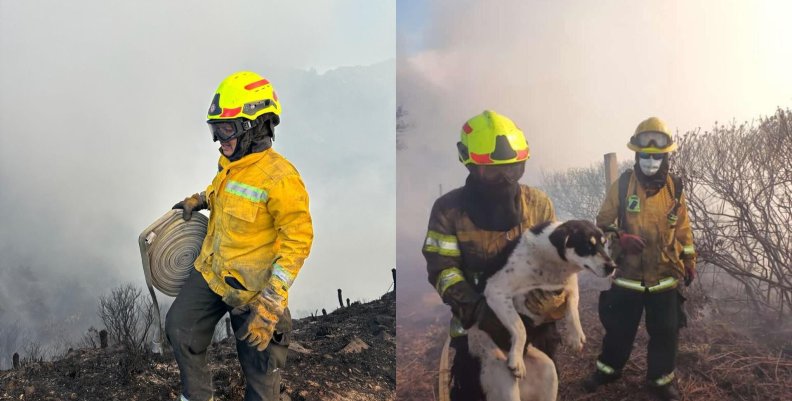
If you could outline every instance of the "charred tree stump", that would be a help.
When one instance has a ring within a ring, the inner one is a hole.
[[[225,325],[227,337],[231,337],[233,333],[232,330],[230,317],[226,317],[225,320]]]
[[[346,300],[346,306],[349,307],[350,307],[350,300],[348,297]]]
[[[100,342],[100,347],[103,349],[107,348],[108,344],[108,334],[107,330],[102,330],[99,332]]]
[[[20,365],[20,358],[18,353],[14,353],[13,356],[13,368],[15,369],[19,369]]]
[[[394,294],[396,290],[396,269],[394,268],[390,271],[392,271],[393,284],[394,290]]]
[[[322,309],[322,314],[323,316],[327,316],[327,312],[323,307]]]
[[[340,288],[337,290],[338,294],[338,300],[341,308],[343,308],[344,307],[342,294],[342,290]]]

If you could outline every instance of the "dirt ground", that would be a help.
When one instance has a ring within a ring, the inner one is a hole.
[[[378,300],[364,304],[355,304],[315,318],[307,318],[294,321],[294,336],[283,378],[288,393],[294,401],[357,400],[390,401],[395,399],[396,376],[395,367],[395,294],[390,292]],[[122,350],[110,348],[106,349],[83,349],[73,351],[59,361],[28,364],[17,370],[0,371],[0,400],[82,400],[87,401],[124,400],[177,400],[180,393],[178,368],[171,354],[149,356],[139,359],[129,358]],[[233,339],[226,339],[210,347],[209,355],[216,400],[242,401],[244,392],[244,380],[238,363]]]
[[[744,314],[715,314],[703,307],[704,299],[688,293],[689,301],[687,307],[690,316],[688,326],[681,331],[677,375],[683,400],[694,401],[760,400],[789,401],[792,397],[792,332],[780,328],[772,321]],[[445,306],[427,295],[421,307],[399,300],[398,337],[397,400],[402,401],[437,400],[437,388],[439,359],[449,316]],[[631,358],[620,381],[603,387],[593,395],[585,393],[579,383],[593,371],[596,358],[599,353],[603,331],[597,315],[597,291],[592,289],[581,290],[580,312],[588,342],[579,355],[569,349],[561,348],[558,353],[559,383],[559,400],[566,401],[594,400],[599,401],[632,401],[655,400],[645,389],[646,347],[648,338],[642,322]]]

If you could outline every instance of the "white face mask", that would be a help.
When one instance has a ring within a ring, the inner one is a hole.
[[[648,176],[652,176],[658,172],[661,166],[663,159],[657,160],[651,158],[647,159],[639,158],[639,166],[644,175]]]

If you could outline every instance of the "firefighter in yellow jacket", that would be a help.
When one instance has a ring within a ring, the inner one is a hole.
[[[647,380],[651,389],[664,400],[678,400],[680,396],[674,378],[674,374],[679,328],[684,327],[686,319],[682,307],[683,298],[678,289],[681,281],[687,286],[696,276],[693,237],[681,180],[669,174],[669,154],[677,148],[666,125],[658,118],[652,117],[639,124],[627,146],[636,153],[634,170],[628,170],[610,188],[597,217],[597,224],[604,229],[615,233],[612,251],[618,266],[612,287],[600,295],[599,314],[606,332],[603,341],[602,352],[596,362],[596,371],[583,383],[587,390],[594,391],[598,386],[618,379],[629,357],[642,313],[646,309],[646,328],[649,335]]]
[[[216,324],[226,312],[230,312],[240,361],[246,381],[245,401],[271,401],[289,399],[281,393],[280,370],[285,364],[292,322],[287,307],[288,291],[309,253],[313,237],[312,225],[306,190],[297,170],[286,159],[271,148],[275,127],[280,121],[281,107],[272,85],[264,78],[252,72],[237,72],[223,80],[214,95],[208,113],[208,123],[212,139],[221,143],[217,174],[205,192],[192,195],[173,207],[183,209],[183,217],[188,220],[193,212],[203,209],[211,210],[206,237],[192,272],[169,310],[166,321],[166,331],[179,367],[182,386],[182,401],[212,401],[213,393],[206,355]]]
[[[428,280],[452,311],[453,317],[450,330],[451,345],[456,351],[451,371],[452,375],[451,397],[453,401],[478,401],[484,398],[479,381],[479,363],[469,354],[465,329],[476,323],[499,344],[508,346],[509,334],[489,307],[481,293],[488,277],[503,265],[522,232],[539,223],[556,219],[551,201],[543,192],[518,183],[529,157],[529,148],[524,135],[509,118],[492,111],[485,111],[468,120],[462,128],[457,146],[460,161],[470,170],[465,185],[442,196],[434,203],[429,220],[423,251],[427,264]],[[560,339],[554,321],[561,318],[566,295],[562,293],[536,293],[529,296],[528,308],[545,315],[546,321],[536,325],[526,321],[526,328],[532,340],[532,344],[552,357]]]

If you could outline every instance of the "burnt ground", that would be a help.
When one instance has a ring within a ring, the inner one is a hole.
[[[356,303],[323,316],[294,320],[294,337],[282,378],[288,393],[294,401],[344,400],[357,401],[389,401],[395,399],[396,376],[395,367],[395,294],[390,292],[378,300],[363,304]],[[28,364],[16,370],[0,371],[0,400],[80,400],[89,401],[122,400],[176,400],[180,395],[179,372],[172,354],[131,357],[120,349],[111,347],[106,349],[83,349],[72,351],[60,360]],[[215,400],[242,401],[244,393],[244,380],[237,360],[234,340],[229,338],[210,346],[209,357],[215,391]]]
[[[792,400],[792,331],[783,329],[772,320],[745,313],[723,313],[705,307],[706,299],[688,293],[689,326],[681,331],[677,373],[679,386],[686,401],[769,400]],[[397,332],[398,340],[397,398],[401,401],[438,400],[437,387],[439,359],[448,321],[447,307],[427,296],[420,307],[399,299]],[[597,315],[597,290],[586,289],[581,292],[580,312],[587,343],[580,355],[563,347],[558,351],[559,385],[559,400],[566,401],[594,400],[599,401],[632,401],[655,400],[645,389],[646,346],[648,338],[642,322],[631,358],[624,370],[624,376],[620,381],[603,387],[593,395],[585,393],[579,383],[593,371],[596,358],[599,353],[603,331]]]

